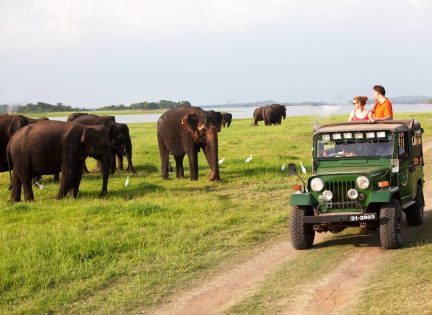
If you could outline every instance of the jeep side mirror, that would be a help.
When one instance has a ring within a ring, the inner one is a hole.
[[[296,176],[298,175],[296,167],[297,166],[293,163],[289,163],[288,168],[288,176]]]
[[[392,167],[391,172],[394,173],[398,173],[399,171],[399,159],[391,159],[391,163]]]

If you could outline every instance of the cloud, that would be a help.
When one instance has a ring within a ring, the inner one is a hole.
[[[9,32],[21,35],[36,36],[48,36],[73,38],[82,37],[91,34],[103,36],[145,37],[156,33],[161,34],[173,32],[192,31],[216,31],[237,30],[283,17],[294,1],[274,0],[265,1],[247,0],[232,1],[224,0],[196,1],[192,0],[176,1],[131,0],[127,1],[107,0],[103,1],[93,0],[28,0],[23,2],[9,1],[2,2],[0,15],[7,23],[0,26],[3,35],[13,35]]]

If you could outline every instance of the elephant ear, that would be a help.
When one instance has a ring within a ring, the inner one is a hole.
[[[81,143],[83,143],[87,146],[89,145],[93,145],[97,142],[99,134],[97,130],[93,128],[85,128],[82,134],[81,139]]]
[[[210,126],[211,125],[215,126],[218,130],[218,132],[221,130],[223,119],[221,112],[217,112],[212,110],[208,110],[206,114],[206,125]]]
[[[117,131],[117,126],[114,124],[110,124],[110,125],[108,129],[108,133],[110,141],[113,140],[115,140],[116,135]]]
[[[11,136],[19,129],[27,125],[29,125],[29,121],[22,116],[17,116],[19,117],[14,117],[13,121],[9,126],[7,130],[7,134],[10,136]]]
[[[182,125],[184,125],[193,131],[196,131],[198,128],[198,118],[196,114],[187,114],[182,120]]]

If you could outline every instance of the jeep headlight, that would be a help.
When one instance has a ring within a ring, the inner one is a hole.
[[[356,181],[357,186],[361,189],[363,190],[368,188],[370,184],[370,180],[365,176],[359,176]]]
[[[310,185],[312,190],[316,192],[320,192],[324,187],[324,183],[322,179],[320,178],[313,178],[311,181]]]
[[[331,201],[333,197],[333,193],[331,191],[327,190],[325,190],[322,195],[325,201],[329,202]]]

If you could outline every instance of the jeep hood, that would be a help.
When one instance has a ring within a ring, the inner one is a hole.
[[[314,175],[314,176],[337,175],[346,175],[350,174],[355,175],[368,175],[373,177],[378,176],[385,173],[389,171],[390,167],[388,166],[366,166],[362,167],[356,166],[345,166],[341,167],[333,167],[329,168],[319,167]]]

